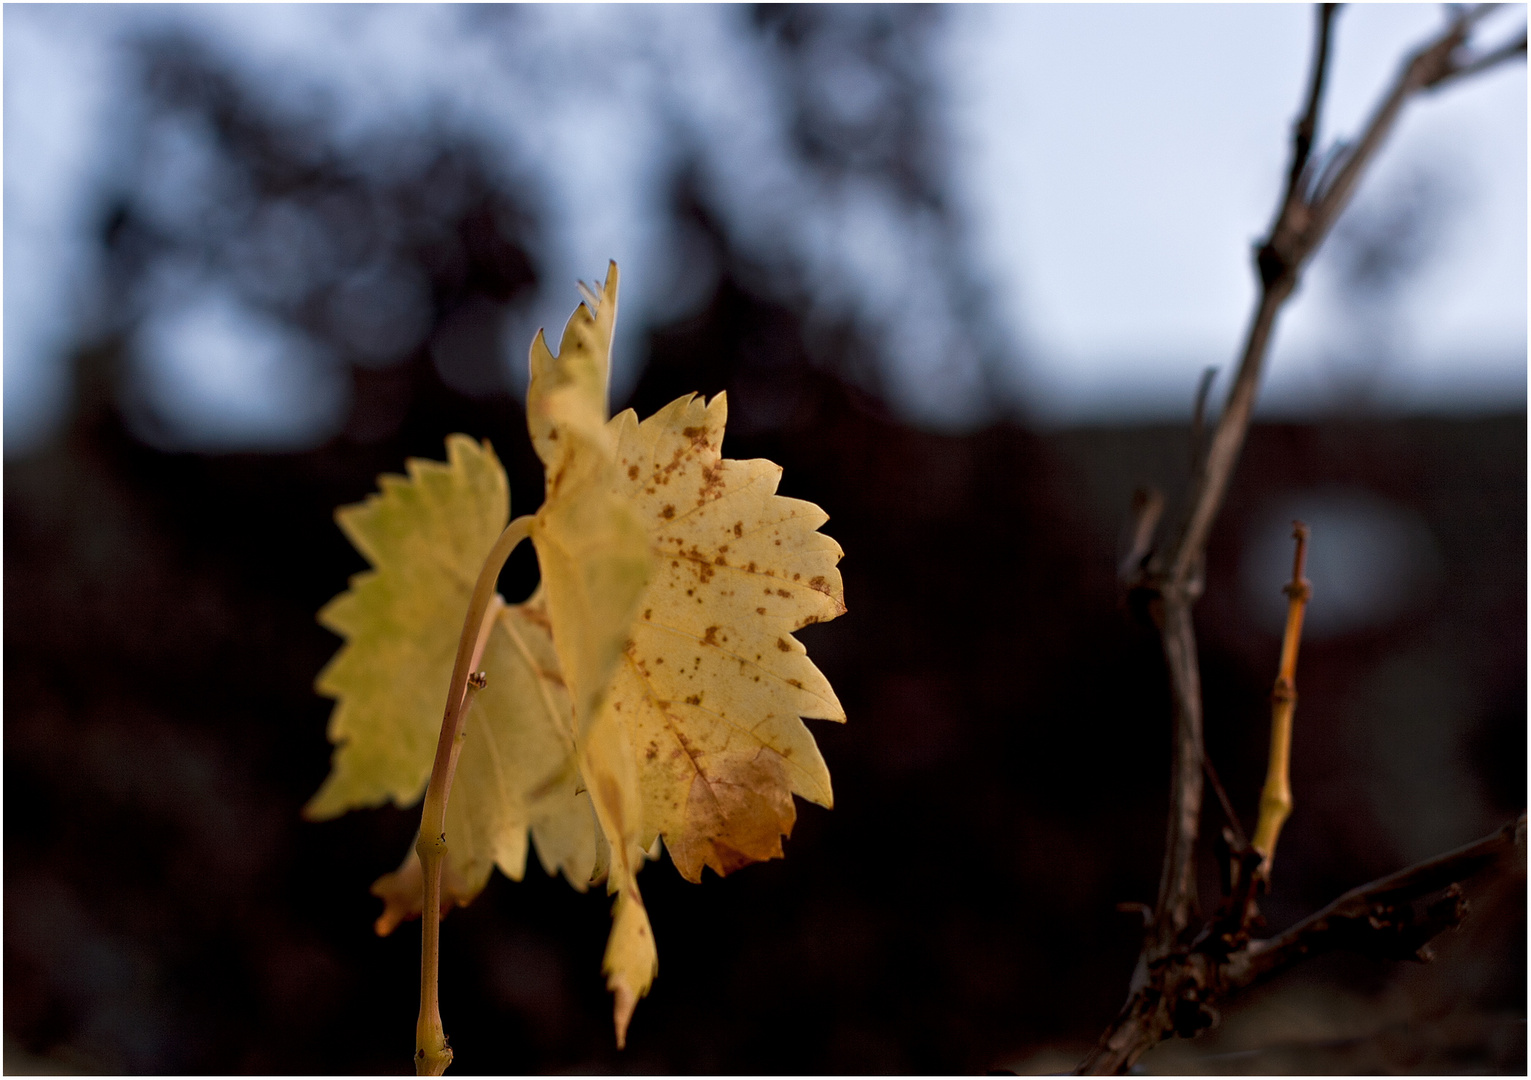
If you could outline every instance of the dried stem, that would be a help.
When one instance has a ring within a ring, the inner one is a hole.
[[[458,646],[437,750],[423,806],[421,826],[416,848],[421,861],[424,880],[420,1010],[417,1025],[415,1063],[417,1075],[443,1075],[453,1058],[440,1017],[438,989],[442,870],[448,850],[444,815],[465,733],[465,720],[474,694],[486,683],[482,672],[474,675],[500,602],[494,588],[500,572],[513,549],[529,536],[533,518],[525,515],[508,524],[485,559],[473,591]]]
[[[1316,167],[1314,154],[1328,66],[1335,5],[1323,4],[1317,10],[1313,66],[1301,114],[1294,127],[1287,181],[1271,230],[1255,256],[1261,287],[1236,373],[1205,454],[1193,478],[1191,498],[1175,545],[1153,558],[1131,586],[1156,594],[1154,608],[1170,678],[1174,729],[1171,801],[1159,895],[1125,1007],[1078,1071],[1090,1073],[1120,1073],[1170,1033],[1193,1034],[1216,1016],[1204,995],[1220,987],[1204,978],[1209,960],[1195,945],[1210,940],[1226,945],[1245,937],[1253,901],[1225,909],[1232,928],[1216,924],[1197,938],[1189,926],[1196,903],[1196,855],[1205,770],[1202,707],[1192,606],[1201,593],[1204,552],[1246,437],[1270,340],[1281,308],[1296,288],[1301,270],[1343,211],[1362,175],[1392,129],[1405,103],[1419,91],[1477,72],[1524,53],[1524,39],[1472,58],[1462,54],[1468,35],[1487,10],[1481,6],[1458,13],[1444,31],[1410,57],[1372,115],[1360,139]]]
[[[1311,585],[1303,576],[1309,531],[1303,522],[1294,522],[1295,553],[1292,581],[1283,588],[1288,598],[1288,612],[1279,667],[1272,693],[1272,723],[1267,775],[1261,799],[1259,818],[1251,846],[1261,855],[1260,873],[1268,880],[1280,831],[1294,806],[1289,777],[1292,726],[1297,696],[1295,688],[1296,664],[1306,606],[1311,594]]]
[[[1118,565],[1118,576],[1121,583],[1129,588],[1141,583],[1145,565],[1153,548],[1153,543],[1164,511],[1165,501],[1161,491],[1151,488],[1144,488],[1134,491],[1130,532],[1126,551]]]
[[[1209,756],[1203,755],[1203,768],[1207,782],[1210,784],[1224,814],[1229,835],[1229,844],[1235,850],[1242,850],[1250,845],[1244,833],[1240,819]]]

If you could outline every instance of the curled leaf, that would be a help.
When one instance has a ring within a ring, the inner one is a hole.
[[[658,959],[635,877],[643,856],[638,840],[643,824],[643,804],[628,733],[610,710],[609,690],[652,570],[651,549],[635,508],[616,489],[616,441],[606,423],[606,384],[617,297],[617,272],[613,265],[594,312],[582,304],[568,322],[557,358],[551,356],[540,333],[532,345],[528,414],[534,442],[547,470],[546,497],[531,530],[543,579],[554,645],[572,700],[577,761],[610,854],[609,888],[618,895],[606,965],[611,987],[618,995],[617,1027],[620,1043],[636,1000],[648,991]]]

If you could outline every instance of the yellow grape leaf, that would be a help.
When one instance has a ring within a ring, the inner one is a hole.
[[[313,820],[390,800],[402,806],[419,800],[428,778],[464,612],[480,565],[508,517],[507,483],[492,450],[461,435],[447,439],[448,463],[410,460],[408,477],[384,476],[379,494],[337,513],[342,529],[375,568],[352,578],[351,588],[320,611],[320,622],[347,640],[317,681],[320,692],[337,699],[329,734],[336,747],[331,775],[304,811]],[[494,864],[515,880],[523,875],[530,827],[545,869],[564,872],[576,888],[584,889],[598,862],[594,814],[575,769],[572,717],[541,597],[500,610],[481,661],[492,676],[473,704],[456,780],[461,795],[447,803],[447,828],[452,838],[444,878],[444,902],[466,903],[481,891]],[[387,905],[376,929],[386,935],[404,918],[419,916],[422,895],[420,867],[412,846],[404,864],[372,887]]]
[[[681,875],[698,882],[704,865],[723,875],[749,862],[778,857],[795,821],[793,793],[828,807],[833,796],[827,768],[800,716],[844,721],[844,712],[832,688],[791,632],[844,613],[839,544],[816,531],[828,518],[816,505],[775,495],[781,469],[770,461],[721,459],[727,400],[720,394],[709,404],[688,394],[641,423],[630,410],[611,421],[617,440],[618,489],[636,510],[648,533],[657,567],[610,691],[612,709],[622,718],[637,754],[644,824],[640,845],[661,834]]]
[[[646,993],[657,969],[657,952],[635,877],[641,862],[642,803],[628,734],[608,709],[608,688],[627,643],[629,630],[650,575],[652,559],[648,539],[633,507],[616,489],[615,441],[606,421],[610,347],[617,306],[618,272],[612,263],[601,295],[589,294],[568,321],[557,357],[552,356],[540,331],[531,346],[527,414],[534,445],[546,468],[546,497],[532,527],[558,659],[572,699],[578,764],[611,855],[608,886],[618,897],[604,968],[616,998],[615,1020],[619,1046],[638,998]]]
[[[318,621],[347,641],[315,681],[319,693],[337,700],[329,725],[329,739],[336,744],[331,773],[304,811],[310,819],[327,819],[354,808],[377,806],[390,800],[403,807],[421,799],[430,773],[462,621],[480,565],[509,519],[509,493],[504,471],[490,449],[461,434],[447,439],[448,463],[411,459],[407,464],[408,478],[388,474],[379,479],[380,492],[335,513],[340,529],[375,569],[352,576],[350,588],[321,609]]]
[[[683,876],[697,882],[705,865],[723,875],[749,862],[778,856],[795,820],[794,794],[828,807],[833,801],[828,771],[802,717],[844,720],[841,703],[792,633],[844,613],[838,543],[816,531],[828,518],[816,505],[775,495],[781,469],[772,463],[721,458],[727,400],[685,396],[641,423],[630,410],[608,421],[606,397],[618,278],[614,263],[599,294],[587,289],[553,356],[540,331],[532,345],[527,427],[546,471],[546,497],[530,529],[543,579],[537,594],[520,606],[494,606],[480,664],[489,681],[474,699],[446,817],[447,848],[442,905],[467,902],[482,889],[492,866],[520,878],[530,835],[549,874],[561,870],[578,889],[604,876],[616,902],[603,968],[613,995],[618,1045],[657,971],[657,952],[635,875],[661,836]],[[428,778],[461,622],[478,569],[509,515],[504,475],[488,448],[453,435],[447,464],[410,461],[410,478],[383,477],[381,494],[338,513],[345,532],[375,566],[321,612],[321,620],[348,641],[319,679],[319,689],[338,700],[329,733],[337,745],[333,773],[307,809],[311,817],[330,817],[352,807],[418,800]],[[379,933],[420,912],[422,874],[413,850],[402,866],[373,885],[386,905]]]

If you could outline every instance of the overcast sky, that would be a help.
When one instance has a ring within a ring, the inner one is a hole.
[[[751,128],[762,76],[739,42],[740,8],[530,8],[516,25],[518,67],[458,9],[406,7],[9,7],[4,8],[5,444],[8,453],[33,444],[54,424],[67,394],[66,351],[88,332],[97,201],[136,113],[124,78],[122,31],[153,24],[189,26],[293,101],[322,92],[337,103],[338,138],[441,107],[475,122],[546,172],[555,193],[546,290],[529,321],[558,326],[573,302],[572,279],[599,276],[609,256],[624,263],[625,383],[637,375],[631,355],[646,322],[668,316],[679,277],[670,239],[657,230],[665,129],[654,102],[685,100],[689,124],[730,144],[716,165],[760,229],[797,229],[816,262],[828,305],[852,308],[885,324],[896,401],[918,421],[960,427],[971,397],[929,395],[928,358],[941,350],[940,319],[921,290],[922,237],[887,234],[891,217],[865,196],[823,200],[819,219],[794,221],[789,178],[757,175],[778,132]],[[1249,247],[1270,222],[1307,69],[1313,13],[1306,6],[1075,6],[949,7],[940,47],[954,136],[950,166],[981,276],[992,284],[1010,340],[1018,411],[1046,424],[1185,413],[1201,368],[1233,357],[1254,292]],[[1524,406],[1526,375],[1526,86],[1523,62],[1413,104],[1355,203],[1361,226],[1414,199],[1434,225],[1419,269],[1380,299],[1345,292],[1343,269],[1320,258],[1278,332],[1266,400],[1276,412],[1324,411],[1363,395],[1376,407],[1458,410]],[[1355,132],[1404,51],[1439,25],[1438,6],[1354,6],[1342,11],[1322,141]],[[209,387],[258,385],[274,345],[209,347],[202,324]],[[1501,34],[1525,22],[1525,7],[1511,4],[1496,18]],[[513,113],[506,102],[541,101]]]
[[[1269,227],[1289,149],[1288,133],[1307,77],[1314,14],[1303,5],[1018,5],[963,8],[950,44],[967,188],[995,280],[1002,281],[1015,332],[1030,343],[1024,380],[1044,410],[1080,415],[1158,407],[1163,397],[1186,401],[1202,366],[1230,362],[1255,294],[1249,247]],[[1355,212],[1366,213],[1418,180],[1446,189],[1437,250],[1399,298],[1400,352],[1389,371],[1409,403],[1470,403],[1524,390],[1526,343],[1526,65],[1518,64],[1413,103],[1356,199]],[[1409,47],[1436,31],[1442,16],[1438,5],[1352,5],[1340,10],[1321,141],[1355,134]],[[1322,253],[1278,332],[1265,398],[1293,409],[1322,403],[1346,361],[1354,319],[1326,296],[1327,268]],[[1525,24],[1525,7],[1513,4],[1499,18],[1504,29]]]

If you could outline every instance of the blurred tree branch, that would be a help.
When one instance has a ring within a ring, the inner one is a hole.
[[[1263,978],[1322,947],[1344,946],[1374,952],[1378,940],[1403,941],[1416,956],[1430,937],[1462,916],[1460,895],[1422,919],[1404,918],[1397,904],[1442,889],[1484,865],[1457,852],[1394,876],[1401,882],[1440,882],[1430,890],[1389,886],[1393,877],[1355,891],[1271,942],[1248,942],[1248,929],[1257,915],[1251,889],[1261,856],[1250,849],[1235,821],[1229,832],[1229,898],[1221,916],[1199,933],[1191,923],[1196,906],[1195,872],[1204,778],[1210,768],[1204,752],[1202,701],[1192,607],[1201,593],[1205,549],[1245,439],[1277,314],[1296,288],[1302,268],[1330,231],[1409,100],[1421,93],[1526,54],[1526,32],[1504,44],[1476,51],[1467,48],[1473,30],[1496,5],[1482,4],[1453,10],[1445,30],[1410,56],[1374,111],[1359,141],[1314,157],[1337,4],[1317,8],[1313,66],[1303,108],[1294,128],[1286,187],[1266,239],[1256,251],[1261,288],[1236,374],[1204,455],[1199,449],[1188,508],[1173,546],[1153,553],[1151,535],[1160,518],[1154,498],[1140,498],[1130,553],[1120,569],[1127,590],[1149,599],[1169,672],[1173,715],[1171,801],[1160,887],[1124,1008],[1077,1070],[1082,1073],[1121,1073],[1169,1034],[1192,1035],[1216,1022],[1215,1001],[1223,994]],[[1463,851],[1497,852],[1523,834],[1523,819]]]

